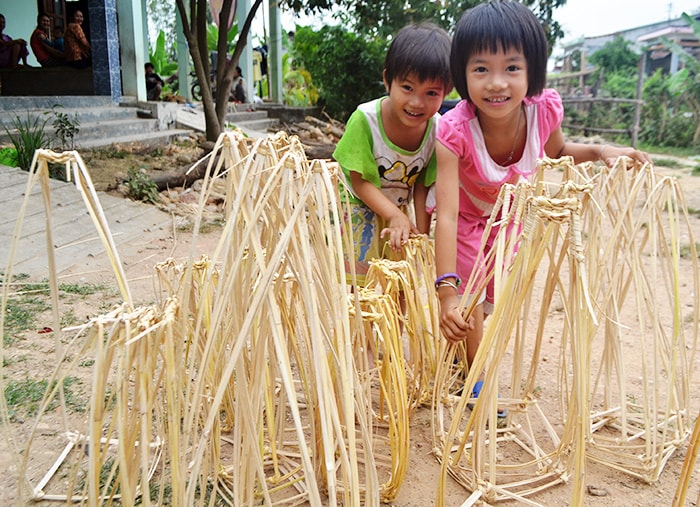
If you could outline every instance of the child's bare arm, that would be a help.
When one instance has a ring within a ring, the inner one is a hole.
[[[380,232],[382,238],[389,233],[391,247],[395,250],[400,250],[406,243],[411,234],[417,234],[418,230],[406,215],[382,193],[380,189],[370,182],[363,179],[359,173],[355,172],[350,172],[350,181],[354,194],[368,206],[373,211],[387,222],[388,227]]]

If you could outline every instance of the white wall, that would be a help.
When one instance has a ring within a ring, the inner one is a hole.
[[[28,64],[32,66],[39,66],[29,46],[29,41],[32,33],[36,26],[36,20],[38,13],[36,1],[32,2],[27,1],[9,0],[0,0],[0,14],[4,15],[6,19],[6,27],[4,33],[10,36],[14,39],[18,38],[22,38],[27,41],[29,53]]]

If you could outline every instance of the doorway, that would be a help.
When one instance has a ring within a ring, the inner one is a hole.
[[[88,0],[37,0],[38,12],[46,14],[51,21],[51,33],[53,34],[56,28],[60,28],[64,32],[73,15],[76,10],[80,10],[84,16],[84,20],[82,26],[84,32],[88,40],[90,40]]]

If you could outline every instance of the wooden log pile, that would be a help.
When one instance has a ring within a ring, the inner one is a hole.
[[[330,159],[337,143],[345,130],[345,125],[325,114],[327,121],[311,116],[306,116],[305,121],[293,123],[284,123],[275,127],[274,131],[284,130],[290,135],[296,135],[300,140],[304,147],[305,153],[308,159]]]

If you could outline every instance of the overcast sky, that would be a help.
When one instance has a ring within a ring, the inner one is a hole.
[[[561,24],[565,33],[564,42],[584,36],[588,37],[607,34],[626,29],[632,28],[670,19],[678,18],[684,11],[691,15],[700,9],[700,0],[567,0],[565,6],[555,9],[554,18]]]

